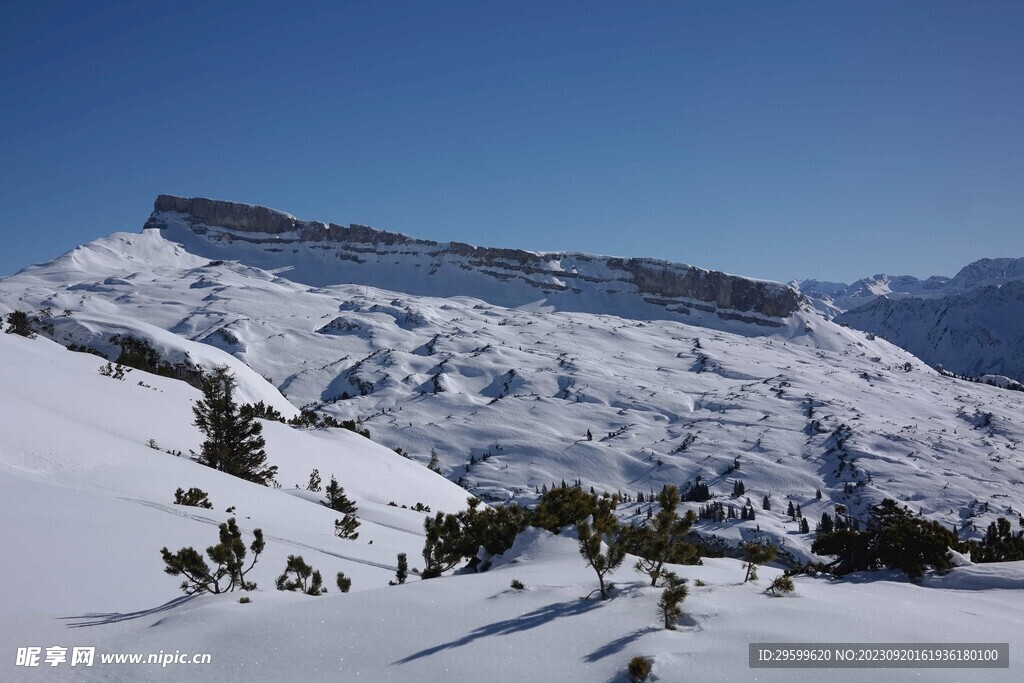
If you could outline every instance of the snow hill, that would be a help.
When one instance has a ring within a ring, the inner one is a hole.
[[[6,614],[0,629],[3,681],[175,681],[332,680],[425,681],[624,680],[625,665],[633,655],[650,659],[656,680],[795,680],[863,681],[863,670],[800,671],[747,669],[749,642],[1010,642],[1011,658],[1024,644],[1024,563],[966,566],[917,586],[885,573],[846,583],[800,576],[794,597],[774,599],[763,588],[780,570],[766,567],[759,582],[744,585],[738,560],[706,559],[704,566],[677,568],[692,584],[678,632],[659,630],[654,609],[659,590],[646,587],[626,562],[617,574],[614,600],[579,600],[594,588],[594,575],[580,560],[570,531],[558,537],[535,529],[523,534],[490,572],[389,586],[396,552],[408,552],[412,566],[418,565],[423,514],[388,506],[385,499],[425,502],[435,509],[459,509],[466,492],[428,470],[346,430],[298,430],[272,422],[264,423],[270,462],[281,467],[281,481],[305,480],[311,468],[336,473],[359,506],[360,538],[352,542],[332,536],[334,513],[316,503],[316,495],[287,486],[276,490],[241,481],[165,451],[197,449],[202,436],[191,426],[191,405],[199,393],[182,382],[133,371],[122,381],[101,375],[102,358],[68,351],[47,339],[0,334],[3,380],[0,384],[0,496],[5,502],[5,524],[0,527],[0,597]],[[249,604],[238,604],[239,593],[184,598],[177,590],[178,580],[163,573],[159,547],[204,546],[214,542],[217,524],[235,515],[248,542],[252,528],[263,528],[268,545],[250,576],[259,584]],[[353,579],[353,591],[316,597],[275,591],[272,584],[288,554],[300,554],[329,578],[341,570]],[[18,667],[14,661],[18,647],[54,648],[96,647],[94,666]],[[210,665],[101,664],[102,654],[210,653]],[[1020,667],[1013,658],[1011,669],[928,671],[928,681],[1017,681]],[[211,494],[212,510],[171,505],[175,486],[198,486]],[[872,679],[899,682],[915,671],[878,670]],[[508,589],[512,578],[525,583],[524,592]]]

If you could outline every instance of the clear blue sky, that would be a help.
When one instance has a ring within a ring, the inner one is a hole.
[[[1024,2],[483,2],[35,2],[7,3],[0,32],[0,274],[53,257],[79,243],[119,230],[140,230],[158,192],[224,198],[274,206],[304,218],[363,223],[443,241],[666,258],[740,274],[784,280],[799,276],[849,281],[876,272],[953,275],[959,267],[981,256],[1024,256]]]

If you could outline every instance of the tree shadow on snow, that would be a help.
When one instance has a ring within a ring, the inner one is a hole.
[[[534,611],[514,618],[501,621],[479,627],[461,638],[425,649],[394,662],[392,664],[404,664],[433,655],[441,651],[466,645],[478,639],[493,636],[505,635],[533,629],[559,618],[578,616],[598,607],[603,603],[598,600],[572,600],[566,602],[549,604]]]
[[[104,625],[141,618],[173,609],[186,603],[195,598],[197,595],[184,595],[173,599],[159,606],[134,612],[124,613],[92,613],[74,616],[57,617],[61,620],[77,620],[66,625],[70,628],[77,628]]]
[[[661,630],[656,627],[648,626],[622,636],[601,647],[588,655],[583,660],[589,663],[593,663],[611,655],[617,654],[627,647],[633,641],[649,633]]]

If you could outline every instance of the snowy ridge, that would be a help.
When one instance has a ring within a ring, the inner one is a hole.
[[[787,286],[654,259],[624,259],[569,252],[548,254],[515,249],[477,247],[459,242],[439,243],[357,225],[343,226],[315,221],[301,221],[283,212],[245,204],[200,198],[192,199],[160,195],[145,228],[160,230],[167,239],[183,244],[189,252],[220,260],[236,260],[282,274],[294,281],[318,287],[350,282],[418,295],[449,297],[469,295],[500,306],[612,314],[635,319],[734,320],[775,328],[804,304],[799,294]]]

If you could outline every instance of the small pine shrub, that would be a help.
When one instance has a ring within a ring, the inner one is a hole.
[[[630,660],[627,671],[631,680],[637,683],[647,680],[651,672],[651,666],[648,660],[640,656],[636,656]]]
[[[396,584],[400,585],[404,584],[408,576],[408,565],[406,553],[399,553],[397,557]]]
[[[356,530],[361,524],[355,516],[346,514],[342,519],[336,519],[334,524],[335,528],[335,535],[342,539],[355,540],[360,536]]]
[[[675,630],[678,619],[683,615],[681,604],[688,595],[688,588],[685,583],[685,579],[680,579],[669,572],[666,576],[666,585],[657,605],[658,615],[664,620],[664,629]]]
[[[307,490],[313,492],[319,492],[322,490],[321,481],[319,470],[314,468],[311,472],[307,486]]]
[[[756,566],[762,564],[773,561],[776,557],[777,553],[777,548],[770,545],[763,545],[752,541],[743,544],[744,558],[744,566],[746,573],[744,583],[757,580],[757,575]]]
[[[278,590],[287,591],[301,591],[306,594],[316,596],[326,592],[320,572],[313,570],[311,566],[306,564],[302,556],[288,555],[285,571],[277,578],[276,585]],[[290,578],[290,574],[294,574],[294,578]]]
[[[281,413],[271,406],[266,405],[262,400],[255,404],[244,404],[240,406],[239,411],[242,416],[246,418],[257,418],[272,421],[284,422],[285,421]]]
[[[175,492],[175,497],[174,504],[188,506],[198,507],[208,509],[212,509],[214,505],[209,501],[207,493],[196,487],[191,487],[187,492],[179,487]]]
[[[777,597],[794,592],[794,585],[792,579],[788,576],[782,575],[773,580],[767,590],[769,592],[776,597]]]
[[[703,587],[707,585],[704,581],[700,579],[696,579],[695,582],[695,586],[699,587]]]
[[[219,526],[219,544],[206,548],[206,554],[216,567],[211,569],[198,551],[191,547],[185,547],[172,554],[165,546],[160,552],[166,565],[165,572],[173,576],[184,575],[186,579],[180,587],[188,595],[207,591],[216,594],[232,591],[236,588],[247,591],[256,589],[256,584],[244,579],[255,564],[265,545],[261,529],[253,529],[254,539],[248,550],[253,553],[252,562],[247,569],[243,568],[246,555],[246,549],[234,517]],[[226,584],[222,585],[222,580],[227,580]]]
[[[33,338],[36,336],[31,327],[29,316],[23,311],[16,310],[8,314],[6,321],[8,323],[7,334],[14,334],[28,338]]]
[[[525,589],[525,585],[517,579],[512,579],[510,586],[513,590],[521,591]]]
[[[249,597],[245,596],[242,597],[237,601],[241,604],[248,604],[252,601]]]
[[[340,592],[345,593],[349,592],[351,588],[352,583],[351,579],[347,577],[344,573],[339,571],[336,578],[336,584]]]
[[[431,456],[429,462],[427,466],[429,470],[437,474],[442,474],[439,464],[439,459],[435,449],[431,449]]]
[[[99,368],[99,373],[104,376],[119,380],[124,381],[126,373],[131,371],[131,368],[126,368],[118,363],[115,367],[109,362]]]

